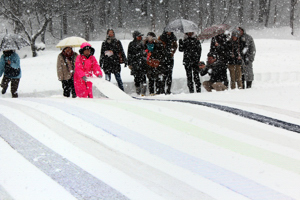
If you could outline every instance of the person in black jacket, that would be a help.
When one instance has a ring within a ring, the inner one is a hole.
[[[231,39],[228,41],[227,46],[229,55],[228,58],[228,66],[230,74],[231,82],[231,89],[235,89],[236,87],[236,82],[239,89],[243,89],[242,78],[242,66],[244,62],[242,53],[245,47],[246,47],[246,43],[244,41],[240,40],[240,33],[238,30],[234,30],[232,33]]]
[[[131,75],[133,75],[136,89],[136,93],[139,95],[145,96],[147,87],[146,79],[147,69],[145,55],[144,46],[142,42],[142,38],[143,34],[142,34],[138,31],[134,31],[133,34],[133,41],[130,42],[128,46],[128,52],[127,56],[128,60],[128,65],[131,71]]]
[[[216,53],[209,52],[207,56],[207,62],[206,66],[204,62],[200,62],[199,69],[200,67],[200,72],[201,76],[208,74],[210,75],[210,80],[208,81],[204,81],[203,84],[204,88],[209,92],[211,92],[213,88],[217,91],[224,91],[228,87],[223,83],[227,81],[227,68],[224,64],[222,60],[218,60],[218,57]]]
[[[227,40],[228,42],[227,35],[223,33],[216,36],[211,39],[210,52],[215,53],[217,57],[217,60],[222,62],[225,66],[227,68],[228,59],[229,55],[228,56]],[[229,87],[228,86],[228,82],[227,75],[226,78],[227,80],[224,81],[225,86]]]
[[[185,33],[185,38],[184,40],[180,39],[179,42],[179,50],[180,52],[184,52],[183,64],[185,67],[187,78],[187,85],[189,89],[189,92],[192,93],[194,92],[194,88],[193,77],[196,87],[196,92],[200,93],[201,91],[201,85],[199,73],[199,66],[198,66],[201,55],[202,48],[201,45],[200,41],[196,38],[196,34],[193,32],[189,32],[191,33]]]
[[[171,94],[172,78],[173,69],[174,65],[174,55],[176,51],[178,46],[177,43],[177,39],[173,32],[168,32],[164,31],[160,37],[159,35],[158,41],[159,39],[162,43],[164,48],[164,53],[165,57],[164,57],[162,65],[163,71],[162,90],[166,94]],[[167,90],[165,92],[165,85],[167,86]]]
[[[120,64],[125,63],[125,68],[127,65],[127,59],[123,49],[123,47],[120,41],[115,38],[115,34],[113,29],[108,29],[107,32],[107,36],[106,40],[102,43],[100,58],[100,65],[103,70],[104,70],[105,74],[105,79],[108,81],[112,80],[111,79],[111,73],[113,73],[120,89],[124,91],[123,83],[121,78],[120,71],[121,73],[121,68]]]
[[[156,33],[150,32],[146,34],[148,35],[147,36],[144,41],[148,71],[147,72],[147,76],[149,80],[149,91],[150,95],[161,94],[165,93],[162,90],[162,62],[164,58],[163,45],[156,37]]]

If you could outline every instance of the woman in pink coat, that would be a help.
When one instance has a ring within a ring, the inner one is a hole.
[[[102,77],[102,72],[98,63],[94,55],[93,55],[95,51],[91,46],[89,43],[86,42],[81,45],[79,52],[80,54],[76,59],[75,63],[74,84],[76,93],[78,97],[85,98],[93,98],[92,87],[92,82],[88,81],[86,77],[92,77],[94,73],[94,75],[100,78]]]

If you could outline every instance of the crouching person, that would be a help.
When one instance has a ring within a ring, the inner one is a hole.
[[[18,92],[17,92],[21,76],[20,59],[17,53],[16,54],[14,50],[4,50],[0,60],[0,78],[4,73],[1,83],[2,90],[2,94],[5,94],[7,89],[8,89],[8,85],[11,81],[11,90],[12,98],[18,98]]]
[[[211,90],[213,89],[217,91],[223,91],[227,89],[227,88],[224,84],[227,80],[227,69],[226,64],[221,61],[222,60],[217,60],[217,55],[214,53],[208,53],[207,63],[206,66],[204,62],[200,62],[199,67],[201,76],[208,74],[210,75],[210,80],[208,81],[204,81],[203,84],[204,88],[209,92],[213,91]]]

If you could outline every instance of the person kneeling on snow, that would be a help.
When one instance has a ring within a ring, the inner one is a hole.
[[[227,76],[226,71],[227,69],[226,64],[219,60],[217,60],[217,55],[214,53],[209,52],[207,56],[207,62],[206,66],[204,62],[200,62],[199,65],[201,77],[207,74],[211,75],[210,76],[210,80],[208,81],[204,81],[203,84],[204,88],[209,92],[211,92],[213,88],[214,89],[217,91],[223,91],[228,88],[224,85],[225,80],[226,82],[227,80]]]
[[[93,76],[93,74],[98,77],[101,78],[102,76],[102,72],[98,63],[94,55],[93,55],[95,51],[94,48],[92,48],[90,44],[86,42],[84,42],[81,46],[79,51],[80,55],[76,58],[75,64],[74,83],[76,93],[78,97],[85,98],[93,98],[92,86],[92,82],[88,81],[87,78]]]
[[[1,84],[2,90],[2,94],[5,94],[8,87],[9,82],[11,82],[11,90],[12,98],[17,98],[18,96],[18,92],[17,92],[21,76],[20,59],[17,53],[16,54],[14,50],[4,50],[0,60],[0,78],[4,73],[3,78]]]

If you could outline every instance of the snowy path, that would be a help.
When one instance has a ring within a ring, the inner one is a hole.
[[[45,99],[25,98],[17,101],[10,99],[0,99],[0,138],[0,150],[10,162],[0,162],[1,173],[0,184],[13,199],[86,199],[95,199],[99,198],[112,199],[227,199],[300,199],[300,193],[297,186],[300,182],[300,139],[298,134],[205,107],[175,102],[145,101],[119,101],[104,99],[75,99],[49,98]],[[39,173],[40,180],[30,179],[32,173]],[[26,163],[27,169],[18,169],[18,163]],[[16,194],[16,186],[20,192]],[[16,140],[11,138],[21,138]]]

